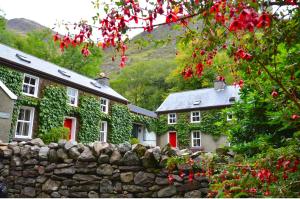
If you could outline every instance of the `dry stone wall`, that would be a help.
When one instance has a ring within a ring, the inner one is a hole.
[[[102,197],[206,197],[208,189],[208,180],[204,177],[199,177],[190,182],[187,178],[182,178],[174,174],[175,183],[169,185],[168,178],[168,171],[163,167],[168,157],[168,152],[162,151],[159,147],[151,148],[139,144],[137,145],[124,144],[116,145],[98,142],[88,145],[79,144],[75,142],[61,140],[57,143],[53,143],[46,145],[38,138],[27,142],[13,142],[8,144],[0,143],[0,182],[4,182],[8,188],[8,197],[51,197],[55,198],[62,197],[89,197],[93,198]]]

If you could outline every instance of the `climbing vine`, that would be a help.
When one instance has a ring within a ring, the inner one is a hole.
[[[21,91],[23,78],[23,74],[19,72],[6,68],[3,66],[1,66],[0,69],[0,79],[10,90],[14,92],[14,94],[18,96],[18,98],[21,94]],[[16,122],[17,120],[20,104],[19,100],[17,100],[14,107],[12,115],[12,119],[10,131],[9,136],[9,141],[11,141],[12,140]]]
[[[111,143],[115,143],[116,144],[124,142],[130,140],[132,128],[132,118],[129,111],[128,107],[124,105],[115,104],[112,106],[111,123],[111,131],[109,134],[109,139]]]
[[[156,129],[156,120],[158,119],[150,117],[148,117],[143,115],[133,114],[135,113],[130,113],[131,119],[132,117],[132,122],[140,123],[141,124],[145,125],[145,127],[150,131],[154,131],[155,133]]]
[[[40,102],[39,121],[39,136],[43,136],[44,134],[49,133],[51,129],[55,128],[62,127],[64,119],[65,116],[68,111],[69,107],[67,104],[67,99],[68,99],[66,90],[64,87],[56,86],[49,86],[44,89],[43,97]]]
[[[78,140],[83,143],[87,143],[99,140],[100,130],[100,121],[109,121],[110,119],[109,115],[102,112],[101,112],[99,100],[98,100],[94,97],[85,95],[80,97],[79,109],[78,111],[80,119],[80,130],[78,134]]]
[[[178,119],[176,124],[172,125],[169,125],[167,119],[167,114],[165,115],[161,115],[158,120],[157,123],[156,131],[158,135],[162,135],[168,132],[169,131],[176,131],[179,144],[180,147],[185,147],[189,146],[190,140],[190,132],[193,130],[199,130],[204,133],[206,133],[212,135],[215,139],[219,138],[222,134],[221,125],[220,125],[226,118],[224,114],[219,110],[210,110],[208,111],[201,111],[201,122],[199,123],[191,123],[190,120],[190,112],[183,113],[179,113],[177,116]]]

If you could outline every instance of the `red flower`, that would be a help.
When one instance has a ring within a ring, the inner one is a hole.
[[[174,180],[173,176],[171,175],[173,174],[169,174],[168,177],[169,184],[172,184]]]
[[[204,67],[202,63],[198,63],[196,66],[196,73],[199,78],[200,76],[201,78],[202,74]]]
[[[193,71],[191,67],[187,67],[181,72],[183,73],[181,73],[184,78],[184,79],[188,79],[192,77],[193,75]]]
[[[203,48],[200,52],[201,55],[204,55],[206,53],[204,49]]]
[[[259,17],[258,21],[257,28],[269,27],[271,22],[271,20],[270,16],[266,13],[265,12]]]
[[[84,54],[82,55],[86,57],[90,55],[90,53],[89,49],[85,46],[81,51],[81,53]]]
[[[264,192],[264,196],[270,196],[271,194],[272,193],[268,190],[267,190]]]
[[[193,175],[194,177],[193,171],[191,171],[189,172],[188,181],[191,182],[193,181]]]
[[[59,39],[60,41],[60,37],[58,33],[56,33],[53,37],[54,42],[58,41]]]
[[[292,120],[296,120],[300,118],[300,116],[295,114],[294,113],[291,117]]]
[[[257,189],[255,188],[250,188],[249,191],[251,193],[257,193]]]
[[[235,19],[237,20],[235,20],[231,23],[229,27],[229,31],[236,31],[240,29],[241,29],[242,25],[239,20]]]
[[[273,90],[272,94],[271,94],[273,98],[279,97],[278,96],[278,92],[274,90]]]

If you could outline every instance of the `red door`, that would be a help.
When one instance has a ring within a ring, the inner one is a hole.
[[[72,119],[65,119],[64,122],[64,127],[69,129],[69,139],[71,139],[72,124]]]
[[[176,132],[169,132],[169,142],[172,147],[177,147],[177,139]]]

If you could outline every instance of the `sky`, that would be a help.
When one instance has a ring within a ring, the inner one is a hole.
[[[37,22],[47,27],[52,28],[57,21],[61,22],[62,20],[66,22],[71,22],[71,23],[80,21],[81,19],[90,20],[96,14],[96,10],[93,7],[91,0],[0,0],[0,8],[5,14],[5,18],[9,19],[16,18],[24,18],[32,20]],[[136,30],[128,35],[131,37],[142,31],[140,30]],[[65,33],[63,28],[60,28],[55,30],[61,33]]]

